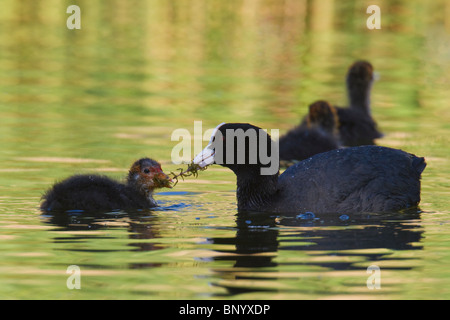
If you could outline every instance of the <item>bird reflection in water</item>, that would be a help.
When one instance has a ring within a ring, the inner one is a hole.
[[[364,274],[368,266],[382,260],[400,258],[390,258],[391,250],[421,250],[422,246],[417,243],[421,240],[423,232],[420,219],[420,211],[417,208],[400,212],[376,214],[350,214],[346,215],[324,214],[317,216],[312,213],[307,213],[295,216],[283,216],[257,212],[239,212],[236,217],[237,231],[235,237],[210,239],[214,243],[232,245],[235,250],[219,250],[224,255],[219,254],[213,259],[219,261],[234,261],[233,266],[228,268],[224,267],[214,269],[216,276],[215,285],[225,288],[230,295],[253,292],[279,291],[277,285],[271,280],[287,279],[282,273],[283,268],[288,267],[291,275],[297,264],[300,270],[305,270],[305,266],[326,271],[344,271],[359,270]],[[306,254],[308,258],[303,261],[279,262],[275,260],[283,251],[296,251],[301,256]],[[389,267],[384,269],[409,270],[414,267],[403,265],[399,267]],[[354,259],[346,259],[350,256],[357,257],[358,264]],[[367,261],[365,268],[361,264],[361,260]],[[326,258],[334,255],[333,259]],[[321,255],[324,259],[317,259]],[[298,277],[293,276],[297,281]]]

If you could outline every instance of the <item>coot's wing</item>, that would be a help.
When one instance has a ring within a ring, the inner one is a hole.
[[[425,163],[423,159],[402,151],[378,146],[364,146],[335,150],[320,154],[300,162],[286,170],[279,178],[280,197],[275,206],[282,211],[289,209],[297,211],[330,212],[376,212],[396,210],[410,206],[417,205],[420,200],[420,175],[425,167]]]

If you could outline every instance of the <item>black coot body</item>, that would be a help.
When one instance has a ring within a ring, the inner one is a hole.
[[[158,206],[152,195],[154,189],[162,187],[170,187],[170,178],[162,172],[160,164],[154,160],[148,158],[144,158],[135,162],[130,169],[128,175],[126,184],[111,179],[105,176],[97,175],[76,175],[56,184],[44,194],[40,210],[52,212],[61,212],[73,210],[81,210],[87,212],[104,212],[122,209],[144,209]]]
[[[302,211],[350,213],[361,212],[390,212],[419,205],[420,199],[420,176],[426,165],[424,159],[400,150],[377,146],[362,146],[336,150],[317,155],[301,162],[287,169],[278,179],[278,190],[272,205],[273,209],[278,212],[287,210],[292,206]]]
[[[316,154],[336,149],[340,147],[338,128],[338,116],[335,108],[325,101],[317,101],[309,106],[309,111],[305,122],[289,131],[279,139],[279,156],[284,166],[293,161],[299,161],[310,157]]]
[[[373,67],[368,61],[357,61],[350,66],[346,79],[347,93],[350,104],[348,108],[336,107],[339,120],[339,132],[342,143],[346,146],[375,145],[375,139],[381,138],[383,135],[378,129],[375,121],[371,115],[370,100],[371,89],[374,79]]]
[[[268,175],[261,174],[261,169],[269,167],[271,163],[265,164],[259,157],[257,163],[249,162],[249,151],[260,153],[259,140],[256,145],[246,145],[246,161],[241,164],[236,162],[220,164],[231,169],[237,175],[237,201],[239,210],[262,211],[281,213],[303,212],[310,211],[316,213],[334,213],[387,212],[417,206],[420,201],[420,176],[426,165],[424,159],[400,150],[377,146],[364,146],[339,149],[319,154],[300,162],[289,168],[282,174],[278,172]],[[222,148],[224,154],[238,150],[226,150],[227,131],[241,129],[245,132],[255,130],[261,133],[258,127],[248,124],[230,123],[217,126],[209,145],[193,161],[203,167],[215,162],[216,148]],[[266,149],[270,149],[272,141],[269,136]],[[221,139],[214,138],[220,133]]]

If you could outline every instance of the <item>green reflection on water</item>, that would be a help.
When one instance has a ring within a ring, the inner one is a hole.
[[[366,1],[269,1],[76,1],[82,10],[82,30],[66,29],[66,3],[54,0],[28,1],[3,0],[0,15],[0,247],[0,298],[90,299],[103,298],[184,299],[237,297],[275,299],[318,298],[447,298],[450,275],[445,268],[450,244],[447,222],[449,218],[449,72],[450,50],[448,1],[378,1],[382,11],[382,30],[366,30]],[[220,167],[207,169],[198,179],[190,179],[156,197],[166,209],[139,217],[123,216],[76,222],[71,227],[54,225],[37,211],[40,196],[53,182],[74,173],[96,171],[121,178],[134,160],[146,154],[161,161],[166,172],[177,169],[169,157],[175,143],[169,139],[176,128],[193,129],[194,120],[203,121],[204,130],[225,121],[251,122],[266,128],[279,128],[282,132],[297,124],[311,101],[323,98],[340,105],[346,105],[343,77],[349,64],[360,57],[371,61],[379,74],[372,97],[374,115],[386,136],[379,143],[427,157],[428,166],[423,176],[422,209],[426,212],[394,223],[389,218],[364,221],[330,222],[327,226],[280,217],[266,221],[240,220],[235,216],[234,175]],[[371,262],[382,267],[382,290],[373,292],[366,288],[366,269]],[[82,289],[78,291],[66,289],[66,268],[73,263],[82,266]],[[366,244],[375,229],[386,235],[407,233],[411,238],[389,238],[387,243]],[[327,246],[327,240],[342,237],[361,247]]]

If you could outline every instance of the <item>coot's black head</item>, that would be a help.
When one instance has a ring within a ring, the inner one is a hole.
[[[269,205],[277,189],[279,170],[279,160],[278,143],[272,141],[270,135],[260,128],[247,123],[225,123],[216,127],[213,132],[208,146],[199,154],[194,158],[193,163],[203,167],[211,164],[216,163],[229,168],[236,174],[237,180],[237,201],[239,210],[258,210]]]
[[[369,84],[373,81],[374,77],[374,71],[373,67],[370,62],[366,61],[357,61],[351,65],[348,71],[347,76],[347,82],[349,82],[356,85],[359,84]]]
[[[223,123],[214,129],[209,144],[200,154],[195,157],[194,162],[202,167],[215,163],[229,168],[238,175],[278,175],[279,163],[278,144],[272,140],[269,134],[262,129],[253,125],[246,123]]]
[[[158,162],[152,159],[148,158],[142,158],[133,163],[129,171],[127,179],[127,183],[143,193],[151,193],[155,188],[170,187],[171,179],[162,171],[161,166]]]
[[[332,106],[326,101],[320,101],[315,102],[309,106],[309,112],[307,116],[307,124],[309,128],[321,128],[331,133],[336,133],[339,125],[338,117],[336,109]]]

